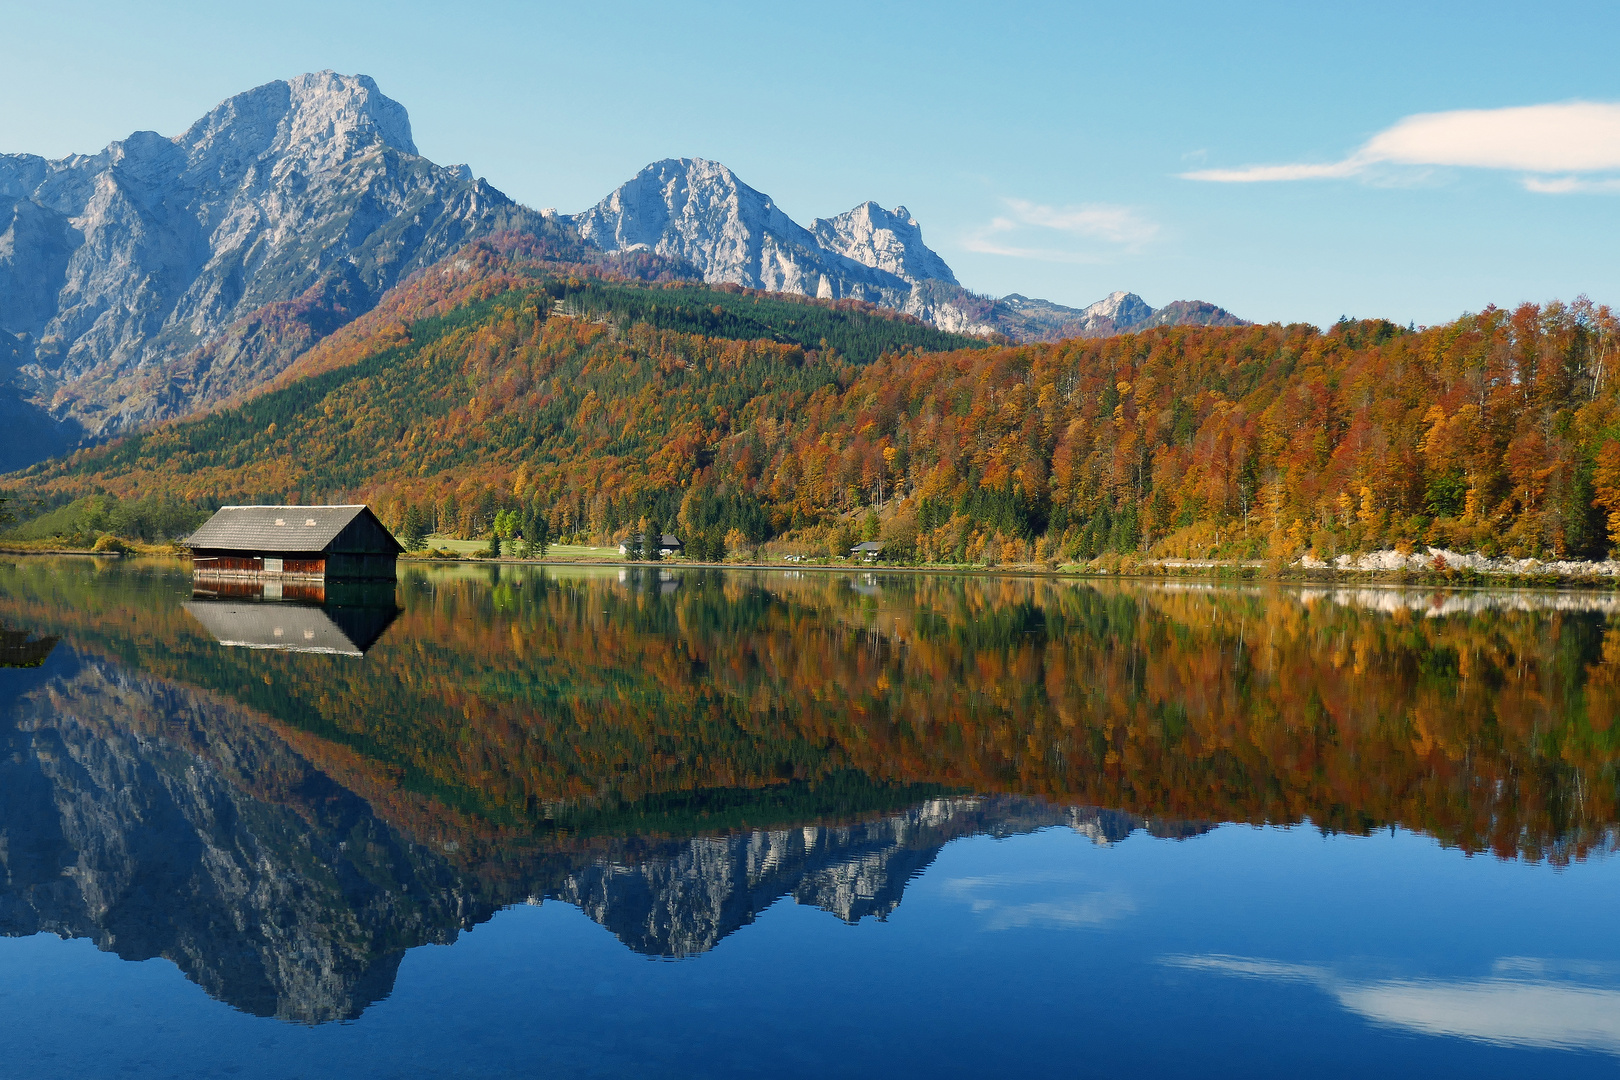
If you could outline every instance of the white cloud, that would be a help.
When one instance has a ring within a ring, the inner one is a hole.
[[[964,245],[974,252],[1058,262],[1097,262],[1116,252],[1134,252],[1155,238],[1160,227],[1129,207],[1112,204],[1088,204],[1054,207],[1014,198],[1002,199],[1010,214],[998,216],[969,235]],[[1086,245],[1051,246],[1049,238],[1054,234],[1075,241],[1086,241]],[[1097,250],[1099,242],[1107,250]]]
[[[1260,165],[1228,169],[1201,169],[1180,174],[1187,179],[1227,183],[1272,182],[1344,178],[1366,174],[1380,166],[1445,166],[1513,171],[1526,175],[1522,181],[1527,189],[1541,193],[1620,192],[1620,179],[1582,177],[1578,174],[1620,171],[1620,103],[1574,102],[1493,109],[1458,110],[1409,116],[1371,138],[1351,155],[1337,162]]]
[[[1340,1006],[1376,1023],[1431,1035],[1455,1037],[1489,1044],[1593,1050],[1620,1055],[1620,990],[1592,983],[1597,971],[1579,972],[1587,981],[1559,977],[1558,966],[1518,960],[1500,962],[1493,976],[1475,979],[1418,979],[1357,980],[1342,978],[1327,968],[1242,957],[1212,955],[1165,957],[1169,966],[1241,977],[1313,984],[1336,999]]]

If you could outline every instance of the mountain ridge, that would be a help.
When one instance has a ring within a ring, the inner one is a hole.
[[[0,155],[0,328],[16,396],[58,426],[61,443],[80,433],[100,438],[208,403],[166,394],[161,368],[206,346],[232,323],[269,303],[294,299],[314,288],[333,295],[325,322],[342,321],[367,308],[406,273],[430,264],[478,235],[515,227],[553,237],[559,228],[459,167],[441,167],[418,155],[405,108],[380,93],[372,79],[326,71],[266,84],[227,99],[174,138],[139,131],[95,154],[51,160],[24,154]]]
[[[904,205],[887,211],[871,199],[831,218],[815,218],[807,229],[794,221],[767,195],[743,182],[725,164],[701,158],[668,158],[650,164],[589,209],[568,217],[585,241],[607,252],[648,250],[689,261],[709,284],[723,283],[832,299],[857,299],[902,311],[949,332],[1026,341],[1109,335],[1157,325],[1247,325],[1228,311],[1203,301],[1178,301],[1156,310],[1134,293],[1118,291],[1082,309],[1014,294],[1001,298],[981,297],[962,287],[946,261],[923,242],[921,225]]]
[[[681,277],[891,308],[953,333],[1027,340],[1118,332],[1127,324],[1022,296],[993,300],[966,291],[905,206],[886,209],[871,200],[805,228],[721,163],[693,157],[655,161],[592,207],[574,216],[531,210],[475,176],[468,165],[439,165],[419,155],[406,107],[384,95],[370,77],[325,71],[274,81],[229,97],[172,138],[140,130],[98,152],[49,159],[29,154],[0,154],[0,449],[0,470],[12,470],[167,419],[203,412],[274,382],[302,353],[377,304],[385,292],[475,239],[508,232],[532,234],[554,259],[660,277]],[[1180,301],[1178,322],[1236,318],[1208,304]]]

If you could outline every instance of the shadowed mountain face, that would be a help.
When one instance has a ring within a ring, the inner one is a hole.
[[[561,899],[646,956],[697,957],[786,897],[849,922],[894,914],[908,885],[954,839],[1067,827],[1105,844],[1133,834],[1190,839],[1221,821],[1295,823],[1360,833],[1400,824],[1467,850],[1560,863],[1613,849],[1620,804],[1612,717],[1620,700],[1616,602],[1607,596],[1469,594],[1465,603],[1391,590],[1244,591],[873,575],[853,577],[675,571],[656,576],[444,567],[407,573],[395,596],[400,611],[363,656],[231,645],[187,613],[190,580],[174,564],[38,560],[0,566],[0,625],[20,664],[0,668],[0,933],[81,935],[124,958],[166,957],[217,998],[251,1012],[308,1023],[353,1017],[389,991],[404,949],[445,942],[511,903]]]

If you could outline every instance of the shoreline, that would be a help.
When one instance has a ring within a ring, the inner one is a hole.
[[[829,573],[867,572],[952,575],[1030,577],[1076,580],[1198,581],[1226,584],[1351,585],[1460,589],[1517,589],[1620,592],[1620,574],[1574,573],[1559,569],[1541,570],[1370,568],[1326,564],[1277,566],[1254,560],[1160,560],[1128,563],[1116,569],[1073,564],[1050,567],[1034,564],[982,565],[802,562],[700,562],[684,560],[636,561],[575,558],[552,559],[489,558],[465,556],[428,558],[402,555],[400,564],[424,566],[439,564],[668,569],[710,569],[781,572],[786,571]],[[151,558],[188,562],[187,556],[166,552],[127,552],[0,546],[0,557]]]
[[[1346,584],[1467,589],[1515,589],[1620,591],[1620,577],[1596,574],[1544,573],[1460,569],[1367,569],[1293,564],[1273,571],[1269,563],[1253,560],[1159,561],[1133,564],[1130,569],[1112,570],[1067,563],[1052,569],[1035,564],[1006,564],[993,567],[951,564],[833,563],[646,561],[572,559],[464,558],[406,558],[401,563],[429,565],[440,563],[533,566],[576,566],[629,568],[753,570],[757,571],[876,572],[921,574],[1038,577],[1079,580],[1206,581],[1225,583],[1319,585]]]

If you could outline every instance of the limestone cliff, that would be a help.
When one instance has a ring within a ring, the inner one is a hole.
[[[264,305],[305,297],[317,308],[320,333],[365,311],[404,274],[435,261],[474,236],[511,228],[543,234],[562,230],[474,177],[465,166],[441,167],[417,154],[405,108],[383,95],[371,79],[327,71],[271,83],[236,95],[173,138],[140,131],[98,153],[51,160],[25,154],[0,155],[0,362],[12,385],[0,414],[26,402],[56,450],[83,435],[108,435],[139,423],[185,412],[274,376],[291,358],[285,350],[217,352],[206,370],[177,387],[165,371]],[[38,459],[38,450],[7,438],[0,441],[0,469]]]

